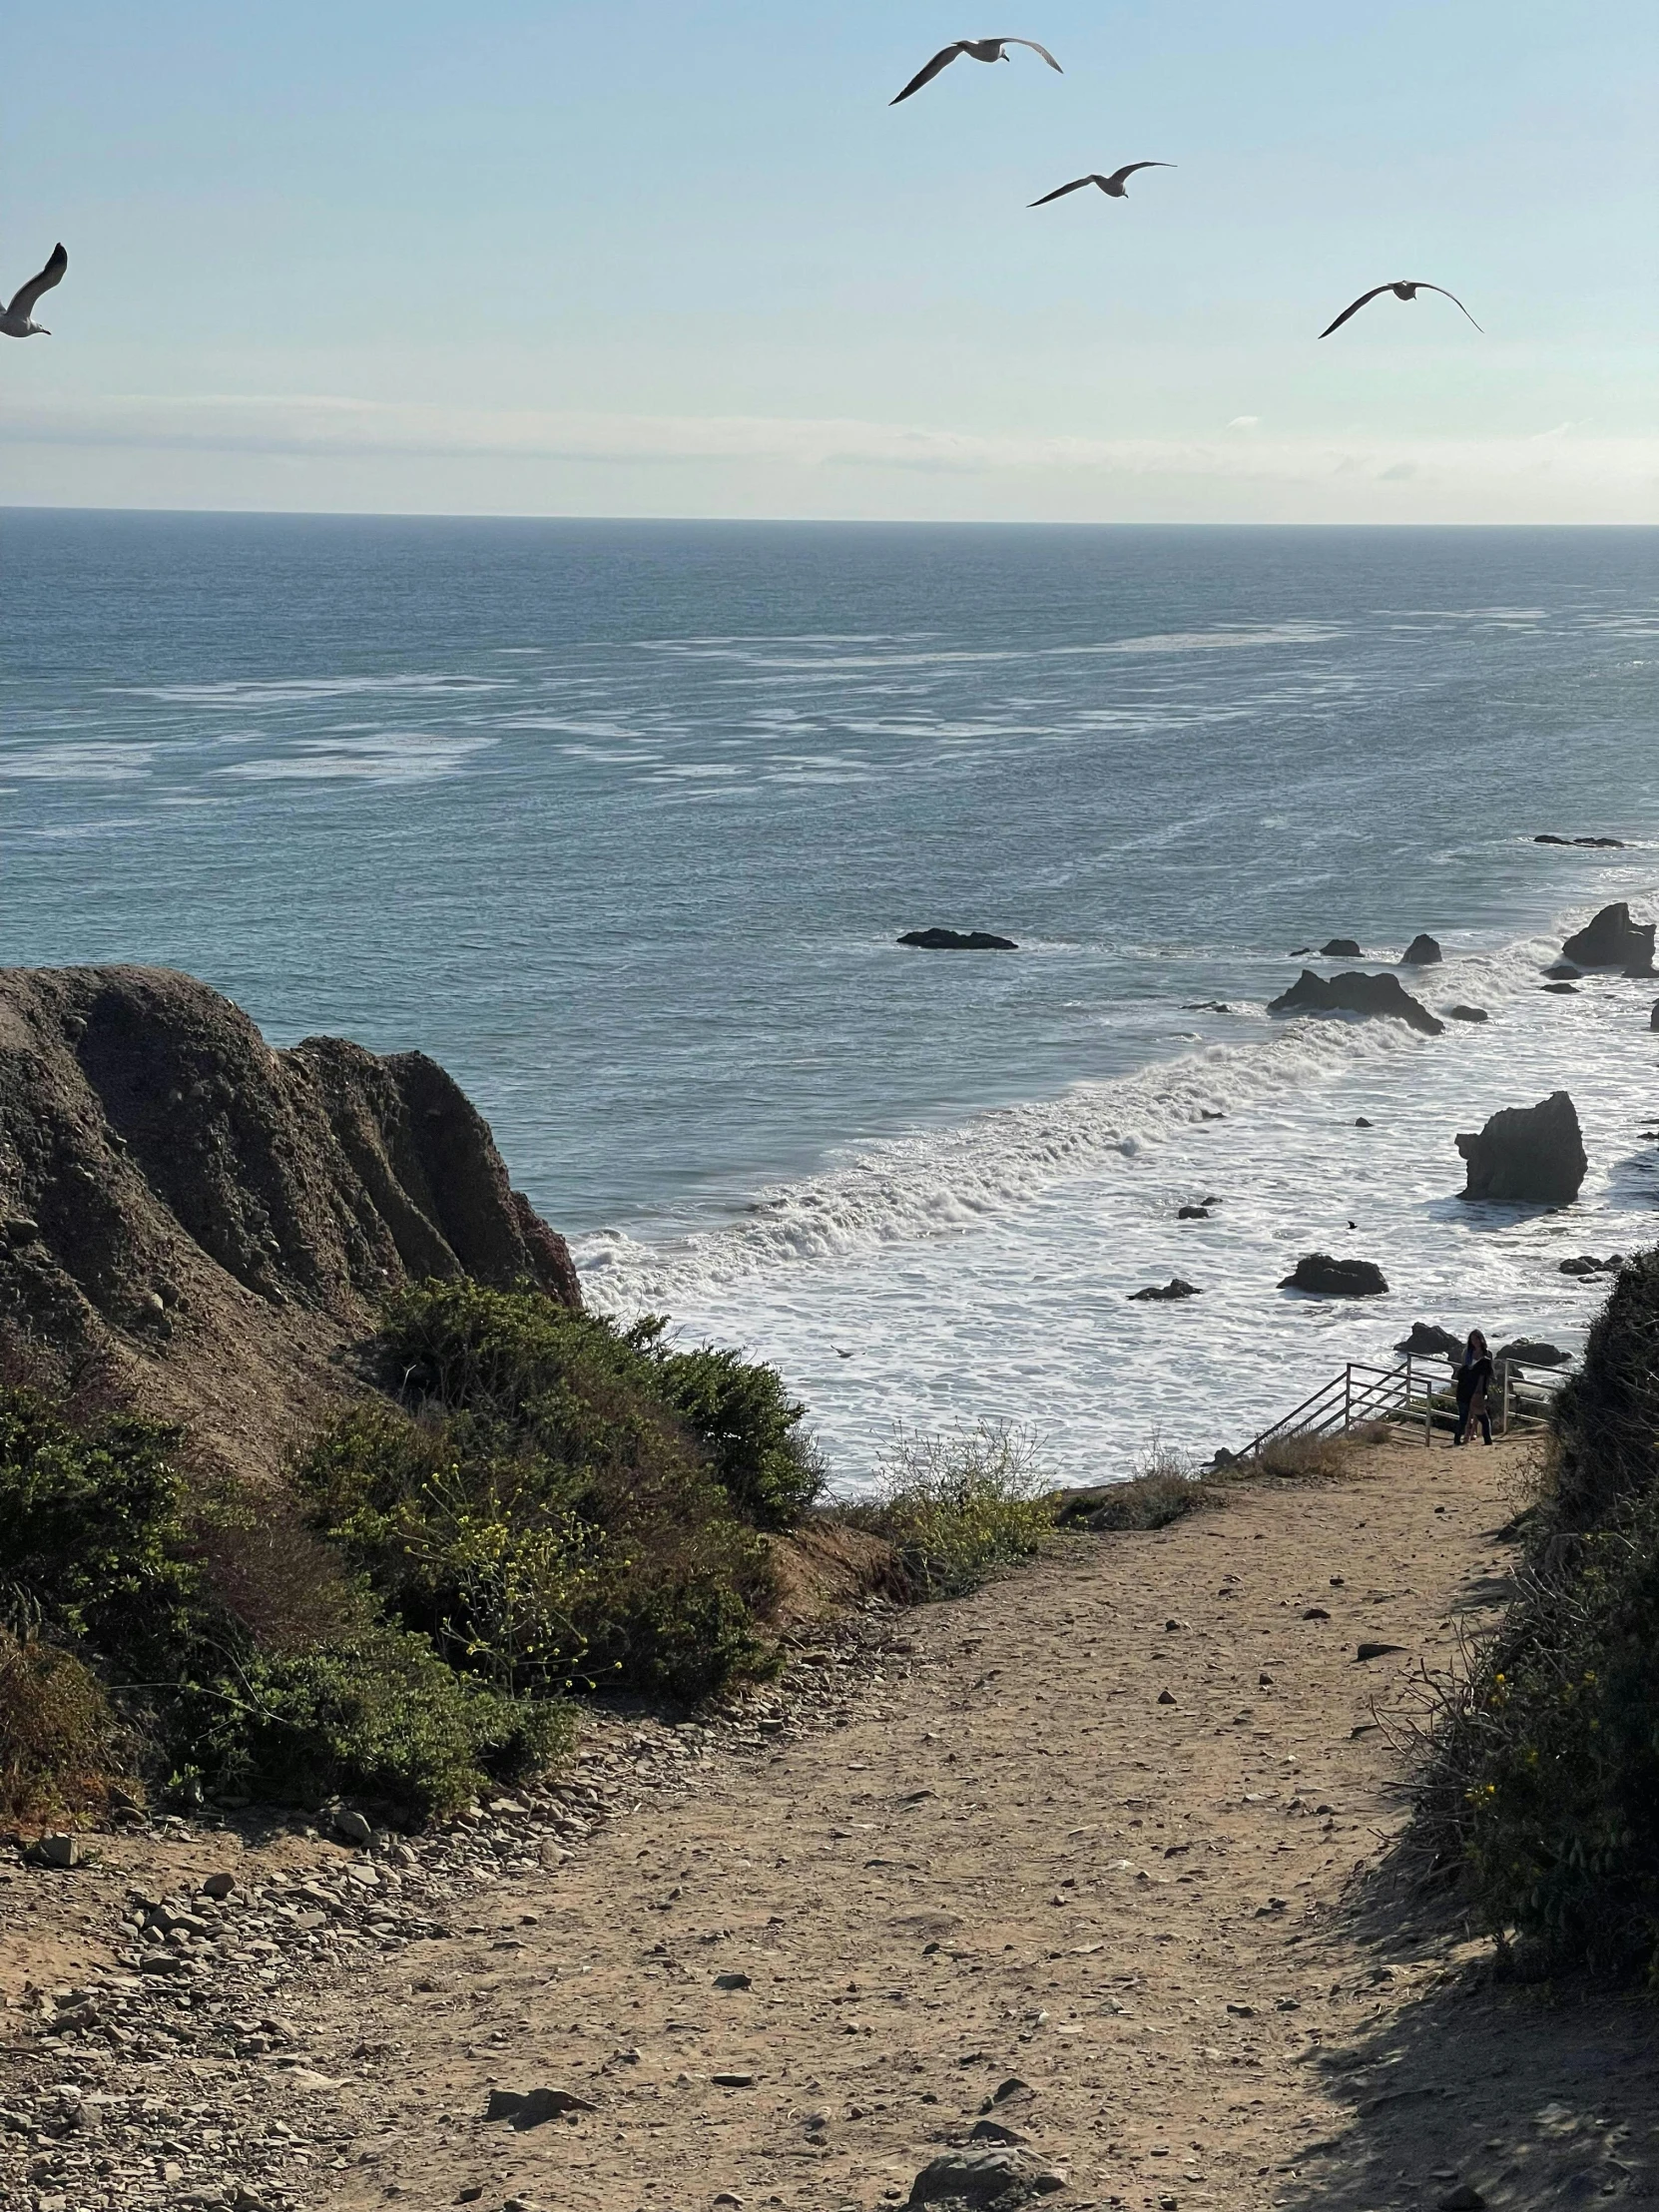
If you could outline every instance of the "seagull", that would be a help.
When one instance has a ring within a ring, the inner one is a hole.
[[[1420,289],[1435,291],[1453,301],[1477,329],[1481,328],[1459,298],[1442,287],[1419,279],[1386,282],[1374,287],[1354,301],[1320,334],[1322,338],[1331,335],[1369,302],[1389,291],[1402,301],[1412,301]]]
[[[1125,198],[1128,177],[1148,167],[1172,167],[1177,166],[1152,160],[1127,164],[1109,176],[1091,174],[1058,188],[1029,205],[1033,208],[1043,206],[1093,184],[1105,195],[1116,198]]]
[[[1062,73],[1061,66],[1045,48],[1032,40],[1010,37],[988,37],[958,41],[944,48],[931,59],[889,104],[896,105],[912,96],[958,57],[965,56],[986,64],[1010,59],[1004,49],[1011,44],[1019,44],[1035,52],[1055,71]]]
[[[69,265],[65,247],[59,243],[41,272],[21,286],[6,306],[0,308],[0,334],[21,338],[36,334],[51,334],[49,330],[31,319],[33,309],[41,294],[60,282]]]

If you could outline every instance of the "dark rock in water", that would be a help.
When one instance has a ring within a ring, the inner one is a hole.
[[[1229,1003],[1217,1001],[1208,1001],[1184,1004],[1182,1010],[1191,1011],[1208,1011],[1225,1014],[1233,1012]]]
[[[1580,1255],[1560,1262],[1558,1271],[1565,1276],[1580,1278],[1591,1277],[1602,1273],[1615,1272],[1624,1264],[1622,1255],[1614,1255],[1604,1260],[1596,1256]]]
[[[982,951],[1019,949],[1014,940],[980,930],[963,932],[947,928],[934,927],[905,933],[895,940],[901,945],[920,949]]]
[[[1624,840],[1609,836],[1582,836],[1568,837],[1552,833],[1536,834],[1533,841],[1540,844],[1597,848],[1623,848]]]
[[[1542,833],[1535,835],[1533,841],[1540,844],[1560,846],[1568,846],[1572,840],[1564,836],[1553,833]]]
[[[1655,945],[1656,926],[1652,923],[1638,924],[1632,920],[1628,904],[1622,900],[1602,908],[1587,926],[1564,941],[1563,956],[1586,967],[1612,967],[1631,968],[1644,973],[1651,969]]]
[[[1406,948],[1399,965],[1423,966],[1441,963],[1443,957],[1440,945],[1430,934],[1419,933]]]
[[[1320,956],[1330,958],[1362,958],[1362,949],[1358,941],[1351,938],[1336,937],[1330,940],[1320,948]]]
[[[1356,1118],[1355,1126],[1358,1128],[1369,1129],[1376,1125],[1368,1117],[1360,1116]]]
[[[1577,1195],[1587,1169],[1579,1122],[1570,1094],[1560,1090],[1532,1107],[1503,1110],[1489,1119],[1479,1133],[1458,1133],[1455,1146],[1467,1164],[1466,1186],[1461,1196],[1467,1200],[1557,1205],[1569,1204]]]
[[[1563,960],[1551,964],[1543,971],[1547,977],[1558,980],[1576,980],[1582,977],[1584,970],[1572,962]]]
[[[1481,1008],[1463,1005],[1457,1005],[1446,1009],[1446,1016],[1448,1020],[1466,1023],[1485,1023],[1489,1018],[1487,1011]]]
[[[1547,1342],[1541,1341],[1517,1340],[1501,1348],[1494,1356],[1494,1363],[1499,1366],[1511,1362],[1529,1366],[1551,1368],[1567,1364],[1571,1355]]]
[[[1176,1277],[1166,1285],[1148,1287],[1130,1295],[1131,1302],[1170,1302],[1182,1300],[1201,1294],[1198,1288]]]
[[[1299,948],[1295,948],[1288,956],[1299,958],[1312,956],[1314,949],[1311,945]]]
[[[1178,1210],[1177,1219],[1182,1221],[1193,1220],[1207,1220],[1212,1218],[1209,1205],[1183,1205]]]
[[[1659,1031],[1659,1001],[1656,1001],[1650,1015],[1650,1030]]]
[[[1464,1346],[1464,1341],[1438,1326],[1418,1322],[1413,1324],[1407,1336],[1395,1345],[1394,1350],[1401,1355],[1431,1357],[1444,1356],[1460,1359]]]
[[[1555,995],[1578,995],[1578,987],[1575,983],[1568,981],[1549,982],[1541,986],[1544,992]]]
[[[1639,956],[1626,964],[1621,971],[1623,979],[1645,980],[1653,978],[1659,971],[1655,968],[1651,955],[1644,958]]]
[[[1291,1275],[1281,1280],[1279,1287],[1327,1297],[1368,1297],[1387,1294],[1389,1286],[1380,1266],[1361,1260],[1342,1259],[1324,1254],[1312,1254],[1301,1259]]]
[[[1424,1034],[1439,1035],[1445,1026],[1404,990],[1393,974],[1372,975],[1352,972],[1326,979],[1305,968],[1296,983],[1267,1006],[1270,1015],[1316,1013],[1353,1013],[1368,1017],[1397,1018]]]

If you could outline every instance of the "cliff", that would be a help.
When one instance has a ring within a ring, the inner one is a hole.
[[[287,1444],[350,1384],[348,1349],[371,1328],[378,1299],[407,1280],[467,1274],[494,1288],[529,1282],[573,1308],[581,1299],[567,1247],[512,1187],[487,1125],[445,1071],[419,1052],[380,1057],[345,1040],[315,1037],[279,1053],[233,1003],[189,976],[158,968],[0,969],[0,1319],[75,1359],[104,1358],[145,1412],[191,1423],[200,1442],[246,1472],[273,1471]]]

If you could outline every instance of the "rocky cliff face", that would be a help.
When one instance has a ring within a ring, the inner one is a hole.
[[[375,1301],[404,1281],[465,1273],[498,1288],[528,1280],[570,1306],[581,1300],[567,1248],[512,1187],[487,1125],[441,1068],[418,1052],[379,1057],[342,1039],[317,1038],[277,1053],[238,1007],[196,980],[165,969],[0,970],[0,1317],[70,1354],[108,1357],[147,1411],[191,1422],[202,1441],[250,1472],[268,1471],[342,1385],[347,1349],[371,1327]]]

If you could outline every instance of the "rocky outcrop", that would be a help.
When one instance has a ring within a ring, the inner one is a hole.
[[[1548,978],[1555,980],[1579,980],[1585,971],[1573,962],[1564,959],[1551,964],[1543,971]]]
[[[1656,1001],[1650,1014],[1650,1031],[1659,1031],[1659,1001]]]
[[[903,946],[933,950],[997,951],[1019,949],[1016,941],[978,929],[965,932],[947,928],[933,927],[904,933],[896,941]]]
[[[1516,1340],[1500,1348],[1494,1356],[1494,1363],[1499,1367],[1511,1363],[1536,1367],[1553,1368],[1567,1364],[1571,1357],[1569,1353],[1545,1341]]]
[[[1624,840],[1610,836],[1578,836],[1570,837],[1554,833],[1541,833],[1534,836],[1534,843],[1561,846],[1574,846],[1598,848],[1623,848]]]
[[[1367,1261],[1337,1258],[1326,1254],[1312,1254],[1300,1260],[1292,1274],[1281,1280],[1278,1287],[1324,1297],[1370,1297],[1387,1294],[1389,1287],[1381,1267]]]
[[[1320,956],[1330,958],[1362,958],[1362,950],[1358,941],[1351,938],[1337,937],[1330,940],[1320,948]]]
[[[1588,1167],[1577,1115],[1569,1094],[1560,1090],[1532,1107],[1503,1110],[1489,1119],[1479,1133],[1457,1135],[1455,1145],[1467,1164],[1466,1187],[1460,1195],[1466,1200],[1557,1205],[1569,1204],[1576,1196]]]
[[[1423,1034],[1441,1035],[1444,1025],[1404,989],[1394,975],[1350,972],[1328,979],[1304,968],[1296,983],[1267,1006],[1270,1015],[1351,1013],[1363,1016],[1401,1019]]]
[[[1446,1009],[1446,1020],[1468,1024],[1484,1024],[1489,1018],[1488,1012],[1482,1008],[1459,1004]]]
[[[1402,955],[1400,964],[1408,966],[1423,966],[1441,964],[1443,957],[1441,947],[1431,935],[1420,933],[1412,939]]]
[[[1627,903],[1620,901],[1602,908],[1584,928],[1565,940],[1562,949],[1565,958],[1584,967],[1618,967],[1632,976],[1653,974],[1656,924],[1634,922]]]
[[[381,1057],[342,1039],[314,1038],[278,1053],[233,1003],[188,976],[160,968],[0,969],[0,1317],[70,1357],[108,1360],[147,1411],[190,1422],[200,1440],[240,1467],[271,1469],[288,1442],[341,1387],[341,1365],[386,1293],[406,1281],[466,1274],[499,1288],[527,1281],[572,1307],[581,1299],[567,1247],[512,1187],[486,1124],[443,1069],[417,1051]]]
[[[1147,1287],[1129,1295],[1131,1302],[1175,1302],[1200,1295],[1198,1288],[1179,1278],[1175,1278],[1165,1285]]]
[[[1415,1322],[1407,1336],[1394,1345],[1395,1353],[1416,1357],[1439,1357],[1460,1358],[1464,1347],[1464,1340],[1438,1326]]]

